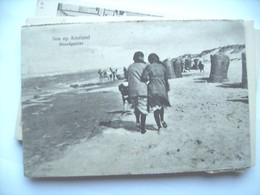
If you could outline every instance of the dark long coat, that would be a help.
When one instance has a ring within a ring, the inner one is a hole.
[[[141,76],[143,72],[147,65],[143,63],[134,63],[130,65],[128,69],[128,76],[129,90],[129,94],[130,98],[139,97],[147,97],[147,87],[146,83],[141,81]]]
[[[167,71],[165,67],[161,64],[157,63],[152,63],[146,67],[142,75],[142,80],[147,81],[149,81],[148,88],[148,101],[150,106],[153,107],[157,105],[160,106],[170,106],[169,100],[168,97],[169,86],[168,82]]]

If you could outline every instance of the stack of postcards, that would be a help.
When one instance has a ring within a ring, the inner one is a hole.
[[[176,18],[163,17],[163,13],[150,13],[109,7],[105,8],[99,5],[78,3],[75,1],[58,1],[38,0],[35,18],[29,18],[21,30],[21,58],[22,80],[21,109],[18,118],[16,137],[23,141],[24,172],[27,177],[60,177],[163,174],[186,172],[203,172],[210,173],[243,171],[253,166],[255,161],[255,105],[257,69],[255,55],[260,33],[254,29],[253,21],[235,20],[176,20]]]

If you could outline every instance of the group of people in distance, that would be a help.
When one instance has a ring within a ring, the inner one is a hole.
[[[123,103],[125,106],[126,102],[131,103],[132,107],[134,108],[134,112],[136,120],[136,126],[143,135],[146,131],[146,117],[149,112],[153,112],[155,121],[158,128],[158,133],[162,127],[166,128],[168,126],[164,120],[164,108],[171,106],[169,101],[168,94],[170,89],[167,74],[167,70],[163,63],[160,60],[157,54],[151,53],[148,57],[149,65],[146,64],[144,60],[144,56],[143,52],[139,51],[134,53],[133,59],[134,63],[133,63],[128,67],[126,77],[127,83],[123,83],[119,85],[119,89],[122,95]]]
[[[107,69],[103,70],[99,69],[98,72],[100,79],[103,78],[107,78],[107,80],[111,81],[115,81],[116,79],[117,73],[117,69],[113,69],[110,67],[108,71]]]

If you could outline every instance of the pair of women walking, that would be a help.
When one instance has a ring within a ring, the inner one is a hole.
[[[166,128],[168,126],[164,120],[164,108],[170,106],[168,95],[169,87],[166,67],[163,64],[160,60],[157,54],[153,53],[148,56],[149,66],[144,61],[144,54],[138,50],[133,57],[134,63],[130,65],[128,69],[128,73],[127,77],[129,85],[129,94],[132,105],[134,108],[134,112],[135,114],[137,127],[140,128],[142,134],[146,133],[145,123],[148,112],[152,109],[154,113],[154,118],[158,128],[158,132],[162,127]]]

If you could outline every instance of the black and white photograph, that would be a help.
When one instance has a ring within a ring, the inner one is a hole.
[[[24,164],[25,175],[29,177],[107,176],[116,175],[142,175],[190,172],[224,172],[232,170],[242,170],[252,166],[249,106],[245,22],[241,20],[198,20],[188,21],[158,20],[150,21],[140,20],[135,21],[100,22],[92,23],[24,26],[21,33],[22,81],[22,117]]]
[[[91,7],[79,5],[64,3],[58,3],[57,10],[57,16],[157,16],[155,15],[148,14],[133,12],[124,10],[112,9],[97,7]]]
[[[44,17],[48,16],[49,17],[56,17],[73,16],[71,17],[80,16],[110,16],[154,16],[156,17],[168,16],[170,15],[155,9],[150,9],[146,6],[142,6],[134,4],[131,6],[122,2],[120,3],[112,4],[108,2],[93,1],[71,0],[37,0],[35,11],[36,16]],[[183,18],[183,16],[177,16]]]

